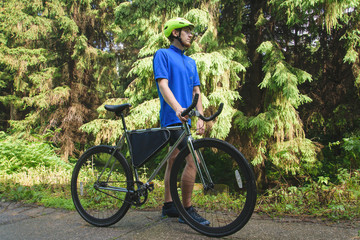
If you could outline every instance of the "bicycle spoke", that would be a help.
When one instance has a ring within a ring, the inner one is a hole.
[[[113,224],[119,220],[126,212],[130,205],[130,194],[126,191],[115,191],[122,189],[127,190],[132,184],[129,179],[132,181],[131,171],[126,162],[119,154],[112,156],[110,147],[104,146],[100,146],[91,149],[80,158],[74,170],[72,181],[72,192],[73,200],[77,210],[84,219],[90,223],[99,226],[105,226]]]
[[[194,142],[194,149],[198,159],[189,161],[189,156],[193,156],[188,149],[183,150],[176,159],[171,174],[170,186],[172,197],[184,219],[194,229],[204,234],[217,237],[231,234],[242,228],[250,218],[254,208],[256,200],[256,187],[253,173],[246,159],[233,147],[229,144],[220,140],[210,139],[201,139]],[[187,208],[191,206],[197,211],[195,213],[188,212]],[[196,168],[195,172],[191,172],[193,168]]]

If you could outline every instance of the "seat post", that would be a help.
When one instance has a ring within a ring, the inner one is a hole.
[[[122,112],[120,114],[122,121],[124,131],[126,132],[127,128],[126,130],[126,126],[124,116]]]

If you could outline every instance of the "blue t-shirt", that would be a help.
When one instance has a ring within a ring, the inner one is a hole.
[[[193,88],[200,85],[199,78],[195,61],[191,58],[185,55],[184,52],[172,45],[167,49],[160,49],[155,53],[153,61],[153,68],[161,107],[160,112],[160,122],[162,127],[164,127],[181,122],[172,108],[165,101],[159,89],[157,79],[164,78],[168,80],[168,84],[176,99],[183,108],[187,108],[191,105],[193,94]]]

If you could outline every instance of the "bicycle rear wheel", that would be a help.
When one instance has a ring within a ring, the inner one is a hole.
[[[186,158],[191,155],[188,148],[184,148],[176,158],[172,168],[170,179],[170,190],[174,202],[183,219],[195,230],[203,234],[214,237],[220,237],[232,234],[241,229],[249,220],[253,212],[256,201],[256,187],[255,178],[252,169],[247,161],[237,149],[228,143],[217,139],[202,139],[192,142],[197,156],[200,169],[191,171],[196,167],[192,157],[190,157],[191,162],[187,164]],[[191,212],[185,211],[190,205],[194,207],[198,215],[196,220]],[[199,216],[202,218],[199,222]],[[204,180],[201,180],[201,175]]]
[[[95,226],[103,227],[111,225],[119,221],[126,213],[131,205],[130,194],[125,192],[101,189],[102,188],[115,188],[131,189],[133,185],[133,179],[131,170],[125,159],[121,154],[117,152],[112,156],[114,148],[110,146],[95,146],[84,153],[77,162],[73,171],[71,183],[71,192],[73,201],[76,209],[83,219]],[[106,164],[110,158],[109,164]]]

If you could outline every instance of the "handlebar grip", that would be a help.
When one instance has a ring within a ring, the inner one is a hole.
[[[199,95],[200,94],[195,94],[192,102],[190,106],[181,113],[182,118],[183,117],[189,114],[190,111],[194,108],[195,108],[196,105],[198,101]]]
[[[207,122],[208,121],[212,121],[214,119],[222,112],[224,104],[222,102],[219,107],[217,112],[213,115],[209,117],[205,117],[201,115],[199,116],[200,120],[201,118],[202,120]]]

